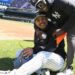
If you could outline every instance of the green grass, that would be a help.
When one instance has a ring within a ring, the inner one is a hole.
[[[75,57],[74,59],[73,65],[74,71],[74,75],[75,73]]]
[[[33,42],[32,41],[28,41],[16,40],[0,40],[0,69],[3,70],[11,69],[9,70],[13,69],[13,62],[11,62],[15,59],[16,53],[17,51],[27,47],[33,47]]]

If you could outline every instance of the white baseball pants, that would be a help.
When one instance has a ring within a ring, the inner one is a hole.
[[[41,51],[42,52],[38,52],[31,60],[24,64],[18,69],[14,70],[12,72],[10,72],[10,75],[30,75],[31,74],[42,68],[48,68],[52,70],[53,71],[57,71],[61,69],[63,67],[64,63],[64,59],[59,55],[55,53],[51,52]],[[14,71],[14,73],[13,72]],[[13,74],[12,74],[12,73],[13,73]]]

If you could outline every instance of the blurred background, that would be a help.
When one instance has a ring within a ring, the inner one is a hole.
[[[31,22],[32,20],[35,16],[36,11],[35,7],[30,4],[29,0],[0,0],[0,18],[10,19],[15,20],[24,21]]]

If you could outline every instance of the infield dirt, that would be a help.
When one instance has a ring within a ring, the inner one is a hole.
[[[34,28],[32,23],[21,22],[17,21],[8,20],[0,19],[0,40],[11,40],[15,39],[20,40],[26,40],[27,39],[32,40],[34,36]]]

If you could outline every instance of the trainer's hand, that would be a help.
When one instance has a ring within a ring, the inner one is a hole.
[[[28,57],[32,55],[33,53],[33,49],[31,48],[26,48],[22,51],[24,52],[22,53],[24,57]]]
[[[59,37],[58,36],[60,35],[64,33],[65,32],[61,29],[57,29],[53,34],[53,36]]]

